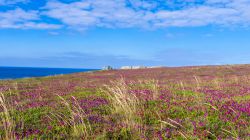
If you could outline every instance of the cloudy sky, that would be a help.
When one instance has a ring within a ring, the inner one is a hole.
[[[175,66],[198,65],[231,64],[241,64],[250,63],[250,0],[0,0],[0,66],[54,67],[91,68],[100,68],[106,65],[117,67],[124,65],[145,65],[149,66],[154,65]]]

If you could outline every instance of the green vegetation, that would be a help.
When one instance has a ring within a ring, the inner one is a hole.
[[[200,67],[199,69],[189,68],[180,68],[152,69],[121,71],[105,71],[90,73],[80,73],[69,75],[50,77],[13,80],[0,82],[0,135],[1,139],[97,139],[170,139],[249,139],[250,133],[250,73],[248,66],[234,66],[228,71],[227,67]],[[242,75],[236,75],[240,69]]]

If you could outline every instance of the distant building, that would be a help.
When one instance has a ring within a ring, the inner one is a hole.
[[[121,69],[144,69],[148,67],[142,66],[122,66]]]
[[[148,67],[142,66],[132,66],[132,69],[144,69]]]
[[[122,66],[121,69],[132,69],[132,66]]]
[[[103,67],[103,70],[112,70],[114,69],[110,66],[107,66]]]
[[[164,66],[150,66],[152,67],[147,67],[150,68],[164,68]]]

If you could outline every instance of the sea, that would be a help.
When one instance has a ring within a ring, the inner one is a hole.
[[[0,67],[0,80],[12,79],[25,78],[38,77],[51,76],[65,74],[69,74],[81,72],[84,72],[95,71],[99,69],[82,69],[64,68],[41,68],[23,67]]]

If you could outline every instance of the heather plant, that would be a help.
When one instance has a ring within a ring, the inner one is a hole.
[[[50,77],[0,81],[1,102],[0,109],[1,114],[0,131],[1,139],[249,139],[250,131],[250,67],[246,66],[220,67],[197,67],[125,70],[103,71],[91,73],[80,73],[69,75],[54,76]]]

